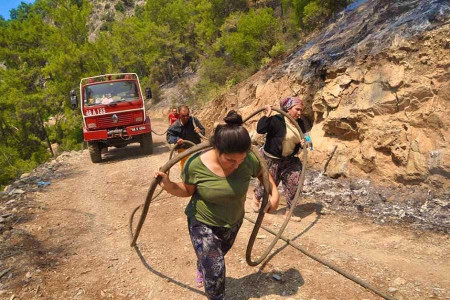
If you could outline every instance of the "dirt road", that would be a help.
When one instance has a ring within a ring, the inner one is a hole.
[[[144,201],[153,173],[168,160],[169,150],[164,138],[154,135],[155,150],[152,156],[141,156],[138,144],[121,149],[110,149],[103,163],[91,164],[87,151],[69,155],[58,170],[58,178],[40,192],[30,195],[30,199],[20,205],[17,211],[22,217],[1,240],[0,274],[9,269],[0,279],[0,299],[205,299],[203,290],[194,287],[195,259],[189,239],[184,211],[188,199],[172,197],[164,192],[150,207],[149,214],[138,241],[138,249],[129,247],[128,218],[132,210]],[[320,204],[311,199],[303,199],[295,214],[304,218],[300,223],[290,223],[284,234],[310,251],[330,261],[398,299],[450,299],[450,243],[447,235],[409,229],[400,226],[378,225],[369,220],[332,213],[322,214]],[[253,224],[245,221],[234,247],[226,257],[227,273],[227,299],[381,299],[374,294],[280,242],[275,247],[276,252],[262,266],[250,267],[245,263],[244,253]],[[282,223],[282,208],[277,214],[266,216],[264,224],[276,230]],[[271,242],[272,236],[262,230],[256,244],[255,255]],[[161,132],[165,131],[165,123],[154,121],[154,131]],[[172,168],[172,180],[179,178],[179,166]],[[251,217],[256,217],[255,213],[247,213]]]

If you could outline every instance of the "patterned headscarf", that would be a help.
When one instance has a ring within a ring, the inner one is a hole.
[[[302,100],[296,97],[289,97],[285,98],[280,101],[280,107],[283,111],[287,112],[290,108],[298,104],[302,104],[303,103]]]

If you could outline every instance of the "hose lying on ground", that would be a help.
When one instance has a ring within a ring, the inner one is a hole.
[[[387,300],[394,300],[396,299],[377,289],[371,285],[356,277],[342,269],[331,263],[313,254],[306,250],[302,247],[294,243],[289,239],[282,235],[279,238],[286,242],[289,245],[316,261],[326,266],[347,278],[354,282],[371,291]],[[277,236],[277,233],[263,225],[260,227],[273,235]],[[256,221],[246,216],[244,218],[251,223],[256,224]]]
[[[168,130],[165,131],[161,134],[158,133],[153,130],[151,130],[152,132],[153,133],[159,136],[162,136],[166,134]]]

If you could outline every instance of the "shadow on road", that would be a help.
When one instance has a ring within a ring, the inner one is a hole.
[[[264,297],[265,296],[272,295],[289,296],[296,295],[299,288],[304,284],[304,280],[299,271],[293,268],[291,268],[283,272],[272,272],[266,273],[258,272],[239,278],[235,278],[227,277],[226,298],[236,300],[244,300]]]
[[[138,144],[132,144],[122,148],[118,148],[110,147],[107,153],[102,155],[102,163],[113,163],[120,162],[125,160],[138,159],[148,155],[143,154],[141,149]],[[169,147],[166,143],[162,142],[158,142],[153,144],[153,155],[158,155],[170,151]]]
[[[142,254],[137,244],[134,248],[139,258],[143,264],[149,271],[158,276],[165,279],[169,282],[177,285],[181,287],[189,290],[195,293],[206,297],[205,293],[199,290],[174,279],[156,270],[149,265]]]
[[[253,298],[258,298],[269,295],[275,295],[288,296],[297,294],[299,288],[304,284],[304,280],[300,273],[297,269],[291,268],[283,272],[275,272],[263,273],[259,271],[241,278],[226,277],[226,289],[227,299],[240,300],[245,300]],[[150,266],[142,254],[137,244],[134,248],[143,265],[152,273],[170,282],[199,295],[206,297],[204,292],[185,284],[164,274]]]
[[[305,229],[290,240],[294,241],[310,230],[319,220],[320,218],[323,205],[319,203],[306,203],[297,206],[294,210],[293,215],[303,218],[315,212],[316,213],[316,217],[313,222],[310,223]],[[262,271],[269,261],[276,255],[286,248],[289,244],[285,244],[279,248],[272,253],[267,258],[260,267]]]

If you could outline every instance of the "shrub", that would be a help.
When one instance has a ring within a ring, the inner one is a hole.
[[[232,59],[233,63],[249,67],[258,67],[262,58],[268,56],[269,52],[276,43],[277,39],[281,32],[281,23],[273,15],[273,10],[269,8],[263,8],[265,9],[251,10],[246,14],[242,13],[231,15],[221,28],[222,36],[215,45],[217,49],[224,49],[225,53]]]
[[[263,58],[261,61],[261,65],[263,66],[267,66],[272,60],[271,58],[267,57]]]
[[[206,79],[210,82],[215,83],[222,85],[227,81],[227,79],[231,73],[231,71],[226,65],[225,59],[221,58],[216,58],[214,57],[203,61],[202,65],[200,69],[200,77]]]
[[[160,102],[162,100],[160,87],[158,81],[154,81],[156,82],[151,82],[148,87],[150,87],[152,94],[151,104],[156,104]],[[144,90],[145,92],[145,87]]]
[[[136,17],[141,18],[143,16],[144,8],[141,6],[138,5],[135,7],[134,14]]]
[[[104,15],[102,19],[107,22],[113,22],[115,17],[115,16],[114,12],[107,12],[106,15]]]
[[[286,52],[286,48],[283,43],[277,42],[276,44],[272,46],[271,50],[269,52],[270,57],[275,58],[277,58],[284,54]]]
[[[35,161],[31,160],[24,160],[20,158],[17,149],[10,147],[0,145],[0,180],[0,186],[6,185],[10,182],[16,178],[21,174],[25,172],[31,171],[36,165]]]
[[[114,7],[115,7],[115,10],[123,13],[125,10],[125,8],[122,2],[118,2]]]
[[[100,28],[101,31],[111,31],[112,29],[112,22],[106,22],[102,24]]]
[[[122,0],[123,4],[128,7],[133,7],[134,5],[134,0]]]
[[[315,28],[323,26],[323,25],[330,14],[329,10],[328,10],[321,5],[318,1],[313,1],[309,3],[304,7],[304,11],[303,22],[305,27],[311,30],[315,29]]]

